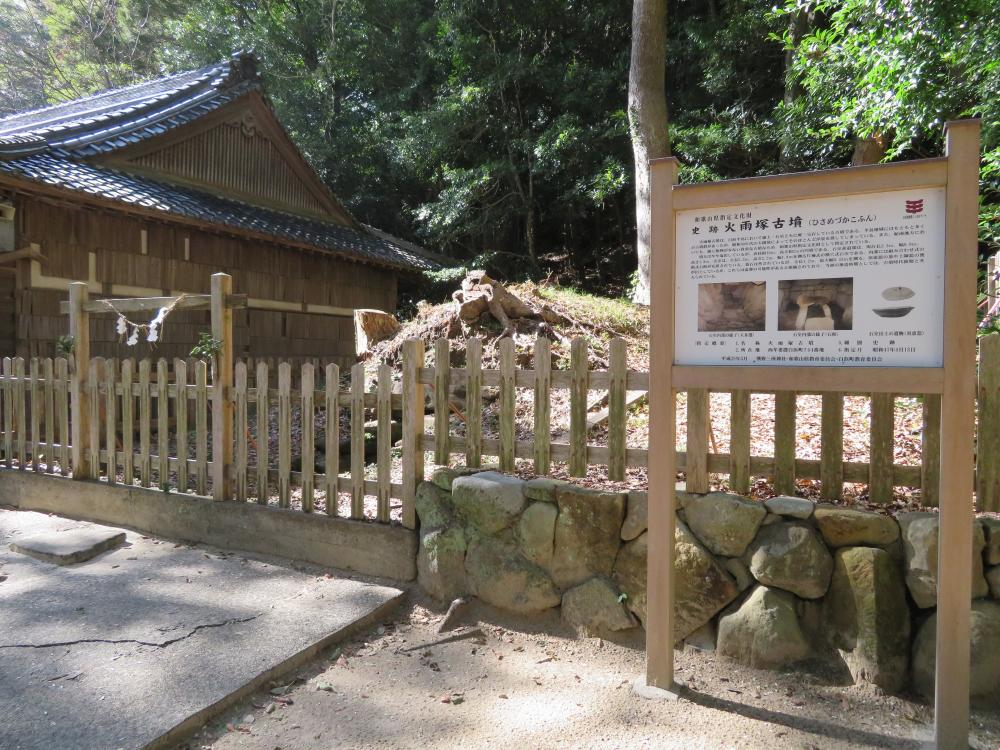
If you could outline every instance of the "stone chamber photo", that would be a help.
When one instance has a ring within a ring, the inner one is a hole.
[[[853,330],[853,278],[828,278],[823,279],[807,279],[783,280],[779,282],[778,331],[811,330]]]

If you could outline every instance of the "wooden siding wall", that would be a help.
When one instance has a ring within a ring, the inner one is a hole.
[[[21,198],[18,210],[20,222],[19,246],[38,243],[46,260],[42,265],[43,275],[88,280],[89,253],[96,253],[96,279],[106,285],[114,284],[197,293],[210,293],[210,275],[221,270],[232,274],[234,291],[258,299],[349,308],[364,307],[395,310],[397,280],[393,271],[269,243],[250,241],[167,223],[150,222],[116,213],[53,205],[36,198]],[[237,356],[339,358],[345,366],[354,361],[353,321],[350,317],[256,309],[234,310],[234,345]],[[17,342],[3,351],[21,356],[55,356],[55,340],[68,331],[68,319],[59,312],[59,301],[67,299],[65,292],[34,289],[24,293],[28,274],[21,272],[17,282],[23,291],[12,294],[17,308]],[[200,332],[209,330],[208,312],[178,310],[169,317],[162,342],[154,349],[145,345],[129,350],[117,342],[113,315],[92,317],[92,355],[111,357],[186,357]],[[0,285],[0,343],[4,343],[3,308],[9,298]],[[147,256],[140,253],[142,229],[147,230]],[[185,239],[189,240],[190,261],[184,259]]]
[[[0,277],[0,352],[9,353],[14,351],[16,339],[15,298],[15,276],[11,273],[4,272]],[[14,271],[10,267],[8,271]]]
[[[323,215],[328,213],[326,208],[301,181],[272,142],[251,128],[246,133],[239,123],[223,123],[211,129],[151,153],[136,157],[131,163],[141,168],[179,177],[183,180],[221,189],[227,193],[234,193],[266,200],[276,205]]]

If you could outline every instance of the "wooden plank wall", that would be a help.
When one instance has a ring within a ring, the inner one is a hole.
[[[146,221],[116,213],[48,203],[43,199],[22,197],[19,201],[19,247],[38,242],[46,259],[41,271],[48,276],[88,280],[90,251],[96,254],[96,278],[103,283],[208,294],[211,274],[222,270],[232,275],[234,291],[260,299],[348,308],[365,307],[395,310],[397,280],[393,271],[269,243],[249,241],[174,224]],[[234,311],[234,342],[237,356],[337,358],[345,366],[354,361],[353,321],[348,317],[292,312],[248,309]],[[169,317],[163,342],[154,349],[145,345],[131,350],[117,344],[113,316],[92,316],[92,351],[95,356],[186,357],[201,331],[208,331],[207,312],[176,312]],[[54,356],[56,339],[67,331],[67,319],[59,313],[59,301],[66,299],[65,293],[45,290],[22,292],[15,345],[3,351],[24,356]],[[13,305],[18,291],[0,286],[0,344],[4,343],[4,305]],[[148,255],[141,254],[141,231],[146,230]],[[19,274],[19,284],[27,286],[27,274]]]

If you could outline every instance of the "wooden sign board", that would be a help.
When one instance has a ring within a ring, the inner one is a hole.
[[[922,188],[826,198],[810,198],[730,206],[723,209],[690,209],[676,212],[675,363],[688,365],[727,364],[872,367],[901,366],[941,367],[943,360],[943,329],[945,192],[943,188]]]
[[[940,519],[939,534],[938,609],[949,613],[949,628],[938,628],[934,742],[938,748],[966,748],[968,739],[972,541],[979,121],[967,120],[947,124],[945,158],[678,186],[676,158],[651,161],[652,242],[650,452],[661,460],[650,462],[646,687],[674,691],[673,543],[675,527],[675,395],[684,388],[798,390],[807,381],[811,390],[942,394]]]

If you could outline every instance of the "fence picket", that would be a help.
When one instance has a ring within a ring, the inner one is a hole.
[[[550,399],[551,381],[551,345],[549,339],[540,337],[535,340],[534,351],[535,385],[534,390],[534,468],[537,475],[549,474],[551,457],[551,403]]]
[[[440,465],[448,465],[450,460],[450,388],[451,384],[450,343],[447,338],[440,338],[435,343],[435,380],[434,395],[435,413],[434,417],[435,433],[435,462]]]
[[[45,358],[43,362],[44,392],[44,412],[46,451],[45,450],[46,468],[48,473],[55,473],[56,469],[55,424],[56,420],[55,401],[54,365],[52,358]]]
[[[123,481],[126,485],[133,485],[135,477],[134,462],[134,420],[133,416],[135,399],[133,391],[134,369],[134,360],[127,359],[122,362],[121,380],[122,384],[122,407]]]
[[[195,461],[195,471],[196,493],[203,496],[207,494],[208,460],[208,379],[207,364],[205,360],[199,359],[194,363],[196,384],[195,409],[196,432]]]
[[[588,402],[589,380],[588,346],[586,340],[581,337],[572,339],[570,363],[571,373],[570,398],[570,447],[569,474],[574,477],[582,477],[586,475],[587,465],[587,428],[586,421]]]
[[[324,469],[325,477],[326,514],[332,516],[338,515],[339,496],[338,481],[340,470],[339,460],[340,456],[339,448],[340,442],[340,424],[339,381],[340,377],[339,368],[336,364],[327,364],[325,374],[325,405],[326,417],[325,440],[325,465]]]
[[[13,360],[9,357],[5,357],[2,364],[3,378],[3,391],[4,407],[3,412],[4,438],[4,455],[5,465],[8,469],[13,467],[14,455],[13,449],[15,428],[14,401]]]
[[[729,482],[731,491],[742,494],[750,493],[750,455],[751,435],[750,392],[745,390],[736,390],[731,393],[730,420],[730,473]]]
[[[981,511],[1000,511],[1000,462],[994,459],[1000,452],[1000,335],[990,335],[979,338],[979,353],[977,395],[978,420],[977,443],[977,456],[990,459],[977,461],[976,472],[976,489],[977,509]],[[987,277],[992,283],[992,273]]]
[[[55,363],[57,381],[56,386],[56,405],[59,428],[60,453],[59,458],[59,471],[62,476],[67,476],[69,472],[70,460],[69,394],[69,364],[67,358],[58,358]]]
[[[704,493],[709,491],[708,461],[710,420],[709,401],[709,392],[705,389],[689,389],[687,395],[686,487],[687,492]]]
[[[364,503],[365,491],[364,487],[365,447],[364,420],[365,372],[364,363],[356,363],[351,370],[351,518],[359,519],[364,517]]]
[[[248,433],[247,418],[247,366],[245,362],[237,362],[235,366],[234,387],[235,400],[234,419],[234,438],[235,442],[234,461],[234,481],[235,497],[238,502],[245,502],[247,498]]]
[[[26,426],[25,381],[25,367],[23,358],[19,357],[14,360],[15,389],[14,387],[15,419],[16,453],[18,461],[18,468],[22,471],[26,469]]]
[[[146,359],[141,359],[138,367],[139,377],[139,433],[140,437],[139,460],[140,485],[144,487],[151,487],[151,458],[150,453],[151,431],[151,410],[150,361]]]
[[[377,375],[377,505],[376,520],[386,523],[390,520],[391,466],[391,414],[392,368],[384,364],[379,367]]]
[[[423,442],[425,415],[425,387],[420,381],[419,375],[424,363],[424,343],[420,339],[412,338],[404,342],[402,363],[403,369],[402,397],[403,413],[402,523],[405,528],[416,529],[417,522],[415,506],[415,496],[418,483],[424,481],[425,461]]]
[[[467,340],[466,357],[466,364],[467,376],[465,405],[466,419],[466,465],[470,467],[480,467],[482,462],[482,339],[475,337]]]
[[[780,391],[775,395],[774,418],[774,487],[777,494],[794,495],[796,487],[795,482],[796,469],[795,464],[796,420],[796,393],[792,391]]]
[[[843,488],[843,393],[823,393],[821,401],[821,431],[820,470],[821,496],[827,499],[838,500],[842,498]]]
[[[39,379],[40,375],[39,362],[37,357],[32,357],[29,365],[30,383],[30,443],[29,448],[33,470],[37,473],[41,471],[41,463],[39,459],[39,445],[41,441],[40,426],[41,396]]]
[[[256,416],[257,420],[256,441],[257,485],[257,503],[264,505],[268,504],[269,493],[269,367],[266,361],[258,361],[256,368]]]
[[[105,416],[106,435],[105,440],[107,448],[107,482],[112,485],[117,484],[117,475],[118,467],[116,449],[117,451],[117,406],[116,383],[116,371],[119,363],[114,359],[108,359],[105,364],[106,407]]]
[[[515,395],[515,346],[513,338],[505,337],[499,341],[499,422],[500,433],[499,464],[500,470],[509,472],[515,470],[515,410],[516,406]]]
[[[314,482],[315,460],[314,437],[315,413],[314,406],[315,372],[313,363],[306,363],[301,366],[300,386],[301,390],[301,467],[302,511],[310,514],[313,510],[314,498]]]
[[[921,436],[921,504],[926,507],[937,507],[939,502],[941,438],[941,394],[927,394],[923,400],[923,424]],[[994,507],[1000,510],[1000,502],[995,502]],[[986,464],[995,465],[991,462],[982,462],[979,466]],[[993,421],[994,426],[1000,426],[999,422]]]
[[[292,378],[291,365],[285,361],[278,365],[278,501],[279,507],[286,508],[290,507],[291,488],[290,483],[291,459],[291,382]]]
[[[178,459],[176,473],[178,492],[185,493],[189,492],[188,459],[189,455],[188,438],[188,372],[187,361],[177,357],[174,361],[174,379],[176,387],[175,411],[176,433],[176,449]]]
[[[870,443],[869,469],[870,473],[869,488],[869,501],[880,504],[887,504],[893,500],[893,447],[894,425],[894,398],[893,394],[875,393],[871,396]]]
[[[92,478],[100,478],[101,474],[100,449],[101,445],[101,394],[100,390],[101,376],[104,364],[103,360],[99,358],[92,358],[89,363],[89,370],[87,384],[87,388],[89,392],[89,403],[90,417],[88,421],[89,429],[89,448],[90,454],[89,463]]]
[[[167,359],[161,358],[157,362],[157,380],[156,384],[157,406],[157,441],[158,463],[158,486],[162,489],[169,485],[169,401],[168,396],[169,378]]]
[[[608,443],[609,453],[608,474],[611,481],[621,481],[625,479],[626,459],[626,402],[627,352],[625,339],[616,337],[610,341],[609,360],[608,420]]]

